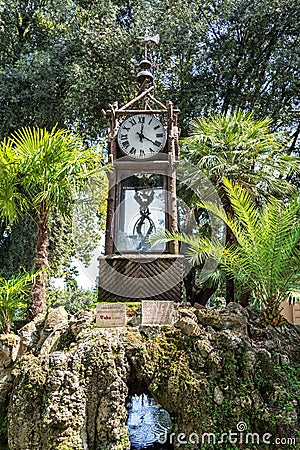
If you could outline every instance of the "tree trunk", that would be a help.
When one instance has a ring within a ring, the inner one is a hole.
[[[249,291],[245,291],[247,292],[244,292],[241,296],[239,300],[239,303],[242,305],[240,306],[246,307],[250,305],[251,292]]]
[[[187,301],[193,305],[197,303],[205,306],[209,299],[214,293],[216,291],[217,287],[198,286],[195,282],[196,273],[196,269],[193,267],[184,279],[184,283],[186,291],[186,295]]]
[[[41,274],[36,277],[34,285],[31,292],[31,301],[29,307],[28,318],[31,320],[39,314],[44,312],[46,308],[46,295],[47,275],[46,270],[48,266],[48,213],[46,208],[44,204],[42,204],[40,209],[38,225],[38,230],[36,254],[35,267],[35,272],[41,271]]]
[[[231,302],[234,302],[234,282],[233,278],[229,275],[227,273],[226,278],[226,293],[225,297],[226,303],[227,304]]]
[[[235,301],[235,297],[234,280],[232,276],[228,274],[226,274],[226,292],[225,296],[226,304],[230,303]],[[235,244],[236,242],[235,236],[233,234],[230,228],[228,227],[227,226],[226,233],[226,246],[231,246]]]
[[[5,334],[9,334],[11,332],[11,328],[10,321],[7,319],[3,324],[2,328],[2,332]]]
[[[225,296],[226,304],[230,303],[235,301],[234,278],[226,273],[226,292]],[[232,206],[230,201],[224,188],[222,187],[220,191],[220,196],[225,212],[233,217],[234,214]],[[226,225],[226,246],[231,246],[236,244],[236,239],[233,233],[230,228]]]

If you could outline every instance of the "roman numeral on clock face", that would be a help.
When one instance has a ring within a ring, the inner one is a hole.
[[[128,139],[128,135],[126,134],[121,134],[120,138],[121,138],[122,141],[127,141]]]
[[[137,122],[136,121],[134,118],[131,118],[129,121],[129,122],[132,126],[136,125]]]
[[[130,154],[135,155],[136,154],[136,150],[133,146],[129,152]]]
[[[122,142],[124,148],[127,149],[130,145],[128,141],[127,140],[124,142]]]
[[[158,138],[162,138],[163,136],[163,134],[161,133],[157,133],[156,136]]]
[[[145,121],[145,117],[143,116],[139,116],[138,118],[138,122],[141,123],[143,123],[144,125]]]
[[[156,142],[155,140],[154,145],[158,147],[161,145],[161,142],[157,141]]]

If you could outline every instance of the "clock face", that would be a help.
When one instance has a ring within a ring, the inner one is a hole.
[[[154,116],[146,114],[136,114],[126,119],[121,125],[118,131],[118,135],[117,137],[120,148],[127,155],[136,159],[146,159],[151,157],[158,153],[164,146],[166,141],[166,133],[164,128],[160,121]]]

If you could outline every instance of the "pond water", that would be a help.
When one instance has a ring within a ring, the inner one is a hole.
[[[127,406],[128,410],[128,417],[127,424],[129,431],[131,446],[131,450],[140,450],[144,449],[151,450],[169,450],[175,447],[163,443],[159,443],[158,441],[163,442],[168,440],[167,437],[168,433],[171,432],[172,425],[169,413],[159,405],[155,403],[155,400],[145,394],[132,396]]]
[[[128,412],[128,417],[127,424],[129,431],[131,445],[130,450],[173,450],[175,447],[167,443],[159,443],[158,441],[163,442],[168,440],[167,435],[171,432],[172,426],[171,419],[169,413],[156,403],[154,399],[145,394],[132,396],[127,404]],[[0,444],[0,450],[9,450],[6,445]]]

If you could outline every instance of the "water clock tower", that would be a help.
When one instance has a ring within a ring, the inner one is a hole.
[[[183,258],[178,253],[178,242],[155,244],[148,241],[156,232],[166,230],[177,232],[176,172],[178,167],[178,128],[177,123],[179,110],[174,109],[171,100],[164,104],[155,98],[153,82],[152,65],[147,56],[147,45],[153,42],[158,43],[159,35],[141,37],[145,44],[144,57],[139,64],[140,68],[137,78],[139,85],[137,96],[121,107],[115,101],[104,114],[109,122],[108,155],[111,168],[109,175],[109,187],[105,244],[105,255],[99,258],[99,285],[98,289],[99,301],[113,302],[118,301],[161,300],[180,301],[182,294]]]

